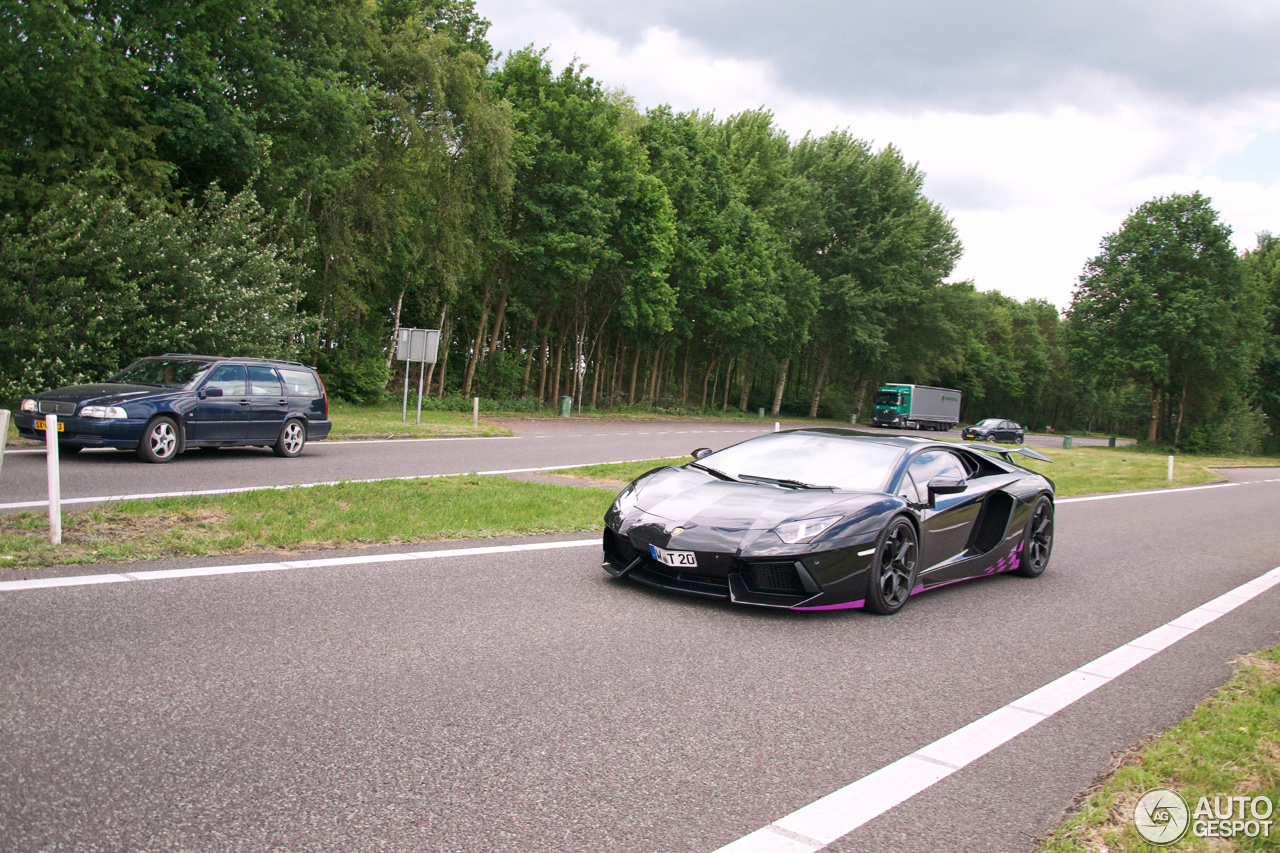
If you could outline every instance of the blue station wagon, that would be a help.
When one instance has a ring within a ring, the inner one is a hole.
[[[44,415],[56,414],[59,452],[75,453],[85,448],[112,448],[136,451],[139,458],[152,463],[167,463],[189,447],[270,446],[279,457],[297,457],[309,438],[323,439],[330,433],[327,394],[316,370],[296,362],[169,353],[139,360],[102,383],[70,386],[46,391],[23,401],[13,420],[22,437],[44,439],[46,426]]]

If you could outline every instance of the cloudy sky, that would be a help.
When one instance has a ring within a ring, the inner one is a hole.
[[[661,104],[729,116],[744,109],[767,108],[792,139],[843,129],[880,147],[893,144],[927,173],[925,192],[953,216],[966,251],[953,277],[1021,299],[1044,298],[1065,309],[1083,264],[1135,206],[1158,196],[1199,190],[1210,197],[1241,249],[1254,246],[1258,231],[1280,232],[1280,7],[1278,0],[1060,0],[800,0],[790,4],[746,0],[476,0],[477,11],[492,22],[489,39],[497,51],[542,47],[557,70],[577,58],[605,87],[625,89],[643,109]]]

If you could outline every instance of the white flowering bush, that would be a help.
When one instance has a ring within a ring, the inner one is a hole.
[[[72,187],[38,212],[27,224],[7,216],[0,225],[0,355],[0,401],[15,402],[24,395],[50,387],[103,378],[137,358],[166,351],[287,357],[295,355],[309,320],[298,308],[306,269],[301,256],[306,247],[273,239],[271,222],[249,189],[229,199],[214,187],[201,204],[189,203],[175,209],[154,200],[131,201],[121,194],[103,194]]]

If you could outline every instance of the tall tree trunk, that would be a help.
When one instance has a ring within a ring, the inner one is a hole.
[[[538,392],[538,399],[545,402],[546,396],[546,389],[547,371],[549,355],[550,331],[554,315],[549,311],[546,326],[542,334],[539,347],[540,355],[540,368]]]
[[[1160,405],[1160,387],[1153,385],[1152,390],[1150,416],[1150,421],[1148,429],[1148,443],[1153,446],[1156,444],[1158,438]]]
[[[1179,407],[1177,422],[1175,428],[1175,434],[1173,446],[1175,450],[1179,447],[1181,429],[1185,410],[1189,382],[1184,376],[1183,387]]]
[[[531,368],[535,351],[538,348],[531,343],[528,348],[522,386],[522,394],[527,394],[531,375]],[[534,340],[537,341],[538,324],[540,317],[540,313],[536,313],[531,326],[533,332]]]
[[[387,368],[390,369],[397,355],[396,350],[402,305],[405,291],[402,289],[399,294],[393,320],[393,328],[391,333],[390,346],[387,359]]]
[[[496,313],[494,328],[490,340],[488,356],[488,362],[491,366],[495,359],[501,334],[508,302],[508,295],[504,287]]]
[[[749,400],[749,393],[752,379],[751,372],[754,361],[754,357],[747,362],[745,367],[740,370],[742,379],[738,408],[739,413],[745,413]]]
[[[632,363],[628,396],[628,405],[634,405],[635,401],[635,394],[641,351],[640,347],[638,344],[636,350]]]
[[[437,363],[433,362],[427,366],[425,381],[426,396],[431,396],[432,381]],[[445,338],[444,325],[447,312],[447,307],[442,307],[437,327],[441,332],[440,344],[444,346],[447,353],[447,342]],[[405,364],[406,372],[410,363],[406,361]]]
[[[854,394],[852,418],[852,423],[856,424],[860,417],[867,390],[869,379],[868,375],[864,372],[859,372],[855,383]]]
[[[605,367],[605,354],[603,343],[603,334],[598,334],[596,340],[593,351],[594,356],[593,365],[593,380],[590,405],[593,410],[597,405],[597,394],[599,387],[601,374]]]
[[[471,397],[471,388],[477,364],[482,360],[484,339],[488,324],[489,316],[492,281],[488,280],[485,286],[480,319],[471,357],[468,359],[462,389],[463,399]]]
[[[556,352],[554,378],[550,385],[553,392],[549,401],[554,407],[558,407],[562,384],[562,371],[565,343],[568,337],[569,329],[567,327],[562,331],[556,346]]]
[[[623,335],[618,333],[611,377],[609,396],[609,402],[612,406],[620,397],[620,391],[623,374],[622,369],[626,352]]]
[[[725,383],[722,400],[722,412],[727,411],[727,406],[731,388],[731,382],[734,371],[737,365],[737,360],[731,356],[725,374]]]
[[[700,409],[705,409],[707,405],[708,395],[708,387],[711,376],[718,362],[718,357],[713,357],[706,367],[702,384],[702,392],[700,404]]]
[[[662,356],[665,348],[660,348],[654,352],[650,370],[650,375],[647,385],[647,391],[646,395],[649,405],[656,405],[658,398],[658,391],[660,383],[661,368]]]
[[[451,347],[450,345],[452,328],[455,323],[456,318],[452,317],[448,317],[442,325],[441,336],[441,346],[443,349],[443,354],[440,358],[440,374],[438,396],[442,398],[445,392],[448,358]]]
[[[817,371],[814,379],[809,418],[816,419],[819,405],[821,392],[825,381],[829,358],[827,351],[824,347],[818,357]]]
[[[787,376],[790,364],[790,358],[783,358],[780,363],[773,404],[771,410],[771,414],[776,417],[779,413],[782,400],[786,385]]]
[[[688,392],[688,379],[689,351],[692,345],[691,341],[687,341],[684,348],[683,363],[681,381],[681,406],[687,406]]]

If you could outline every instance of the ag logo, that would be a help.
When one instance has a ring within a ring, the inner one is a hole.
[[[1178,841],[1187,831],[1190,821],[1190,810],[1185,800],[1176,792],[1162,787],[1146,792],[1140,799],[1134,809],[1134,825],[1141,837],[1154,845],[1163,846]]]

